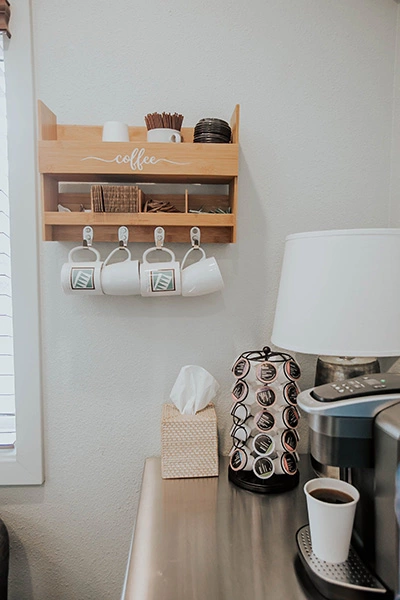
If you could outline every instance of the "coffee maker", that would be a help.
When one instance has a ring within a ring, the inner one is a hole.
[[[335,566],[320,560],[313,556],[308,526],[301,528],[296,536],[302,563],[317,589],[326,597],[338,600],[349,598],[391,598],[400,593],[399,540],[399,529],[395,511],[396,473],[400,460],[400,374],[388,373],[378,373],[323,385],[303,392],[298,396],[298,406],[307,417],[309,426],[311,460],[317,473],[326,473],[327,467],[336,467],[340,477],[352,484],[360,491],[360,500],[357,507],[352,543],[348,561]]]

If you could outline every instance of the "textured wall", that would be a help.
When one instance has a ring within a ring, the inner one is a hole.
[[[138,498],[144,457],[160,453],[159,414],[181,365],[191,363],[203,365],[221,382],[218,409],[222,451],[228,451],[230,365],[239,352],[269,343],[285,235],[311,229],[384,226],[388,225],[392,110],[397,3],[390,0],[254,0],[250,3],[228,0],[188,3],[182,0],[140,2],[92,0],[33,0],[36,92],[63,122],[96,124],[112,118],[140,125],[145,113],[160,109],[185,113],[187,125],[194,125],[199,118],[210,115],[228,119],[236,102],[242,106],[238,233],[237,245],[206,248],[217,256],[226,282],[224,294],[195,299],[71,298],[61,294],[58,275],[71,244],[43,243],[41,262],[46,483],[42,488],[0,489],[2,515],[9,527],[12,541],[11,600],[117,600],[120,594]],[[305,368],[303,388],[311,384],[314,360],[300,357]],[[137,258],[146,246],[131,246]],[[181,258],[184,248],[175,248]]]

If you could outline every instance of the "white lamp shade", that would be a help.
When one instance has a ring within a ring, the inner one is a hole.
[[[293,351],[311,354],[355,357],[400,356],[400,229],[359,229],[354,230],[326,231],[296,234],[287,236],[273,331],[271,339],[276,346]]]

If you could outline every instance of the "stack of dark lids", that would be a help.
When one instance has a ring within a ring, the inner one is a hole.
[[[230,143],[231,139],[231,129],[228,123],[223,120],[215,118],[204,118],[199,121],[195,127],[194,132],[194,143]]]

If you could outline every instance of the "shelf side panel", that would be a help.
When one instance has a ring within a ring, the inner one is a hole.
[[[235,144],[239,144],[239,136],[240,114],[240,106],[241,105],[237,104],[233,113],[230,120],[230,124],[232,132],[232,142]]]
[[[38,124],[39,140],[57,140],[57,120],[56,116],[42,101],[38,100]]]

